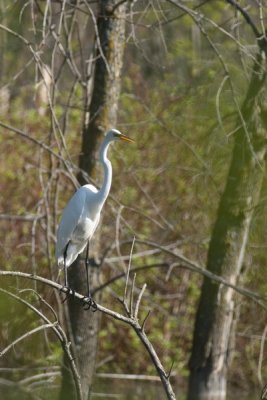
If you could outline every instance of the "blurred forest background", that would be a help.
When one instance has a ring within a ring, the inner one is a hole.
[[[143,284],[147,284],[140,307],[141,320],[150,312],[146,325],[146,332],[167,371],[172,367],[171,380],[178,393],[186,391],[196,315],[204,276],[187,268],[175,255],[181,256],[200,267],[205,267],[211,238],[221,198],[225,188],[236,134],[242,121],[240,110],[246,97],[259,47],[259,40],[265,40],[267,2],[255,0],[235,2],[229,1],[184,1],[129,1],[124,15],[125,29],[123,40],[124,50],[116,128],[136,141],[135,145],[117,144],[108,152],[114,171],[111,193],[105,206],[97,240],[97,257],[102,263],[93,289],[100,294],[99,303],[122,313],[121,305],[116,299],[124,294],[125,275],[133,242],[131,269],[136,272],[134,297],[138,295]],[[82,137],[88,116],[87,108],[92,91],[95,61],[94,52],[100,41],[96,25],[101,1],[0,0],[0,254],[1,270],[26,272],[62,282],[59,276],[54,254],[56,229],[63,207],[78,186]],[[241,270],[242,278],[232,281],[260,296],[256,301],[251,296],[235,295],[234,329],[229,348],[232,358],[227,375],[228,386],[244,392],[260,391],[267,380],[266,349],[266,304],[263,300],[266,294],[267,271],[266,266],[266,178],[262,161],[257,159],[257,150],[248,141],[255,168],[263,171],[261,191],[256,204],[252,203],[253,215],[244,247]],[[43,329],[21,341],[0,357],[0,393],[12,393],[15,386],[21,390],[20,398],[38,399],[57,398],[61,380],[62,352],[61,344],[51,330]],[[155,375],[155,368],[134,332],[120,322],[101,313],[95,369],[96,376],[107,374]],[[6,293],[0,291],[0,351],[22,335],[44,323],[32,310]],[[65,303],[61,303],[60,294],[39,282],[1,276],[0,287],[24,299],[46,314],[53,315],[48,305],[53,308],[63,328],[67,331]],[[101,185],[102,174],[96,163],[96,169],[83,179]],[[138,382],[134,388],[137,398],[150,399],[148,395],[138,394]],[[126,2],[116,1],[113,14]],[[102,377],[101,392],[106,383]],[[266,118],[262,113],[263,125]]]

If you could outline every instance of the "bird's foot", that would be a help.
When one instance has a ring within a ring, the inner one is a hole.
[[[90,296],[84,296],[81,300],[83,304],[83,309],[86,310],[90,310],[90,308],[92,312],[96,312],[98,308],[96,303],[93,298],[89,295]]]
[[[60,292],[62,292],[66,294],[65,298],[63,298],[62,303],[64,303],[68,298],[72,296],[74,299],[75,294],[75,291],[69,287],[67,286],[62,286],[60,290]]]

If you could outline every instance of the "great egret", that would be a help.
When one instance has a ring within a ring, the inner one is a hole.
[[[121,140],[129,142],[134,142],[134,141],[116,129],[112,129],[107,132],[99,151],[99,161],[102,163],[104,171],[104,180],[102,186],[99,190],[91,184],[87,184],[78,189],[68,203],[63,212],[57,233],[56,250],[56,257],[59,268],[64,269],[65,287],[69,289],[67,275],[67,269],[76,259],[81,252],[87,247],[85,263],[87,284],[87,291],[89,306],[93,304],[96,310],[96,306],[91,297],[89,288],[88,263],[89,242],[93,235],[99,223],[101,211],[110,191],[112,179],[112,166],[107,157],[107,153],[110,143],[113,141]]]

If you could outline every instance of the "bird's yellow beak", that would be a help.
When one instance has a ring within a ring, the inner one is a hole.
[[[135,143],[135,141],[127,136],[123,134],[122,133],[119,137],[119,139],[127,142]]]

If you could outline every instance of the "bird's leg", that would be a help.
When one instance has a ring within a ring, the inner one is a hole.
[[[65,249],[64,254],[64,283],[65,287],[69,288],[68,287],[67,271],[66,261],[67,253],[67,252],[69,244],[70,243],[68,243]]]
[[[86,250],[85,265],[86,271],[87,287],[87,294],[89,298],[90,296],[89,279],[89,239],[86,247]]]
[[[84,306],[84,310],[87,310],[91,308],[93,312],[97,310],[97,306],[91,295],[90,291],[89,280],[89,239],[86,247],[85,266],[86,270],[87,288],[87,296],[84,296],[83,301]]]
[[[63,253],[64,259],[64,287],[63,285],[62,289],[67,289],[66,294],[66,296],[62,301],[63,304],[67,299],[70,296],[68,295],[73,295],[73,297],[75,293],[74,290],[71,289],[68,284],[67,271],[66,260],[67,256],[67,252],[69,244],[70,243],[68,243],[64,251],[64,255]]]

